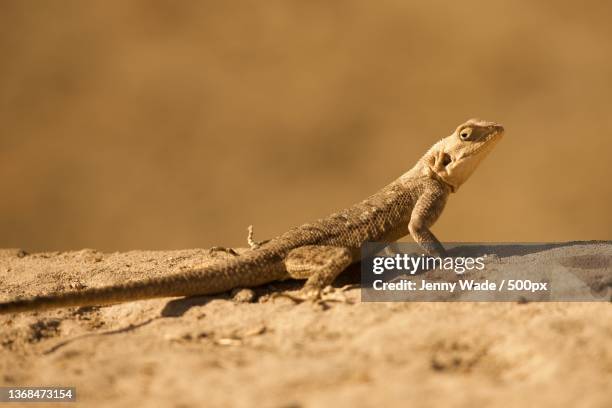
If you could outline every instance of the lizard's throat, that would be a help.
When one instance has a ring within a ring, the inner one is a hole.
[[[479,149],[468,156],[453,159],[453,161],[446,166],[443,172],[436,171],[435,169],[430,167],[431,170],[439,180],[448,185],[453,193],[457,191],[461,185],[467,181],[490,151],[490,146],[485,146],[487,148]]]

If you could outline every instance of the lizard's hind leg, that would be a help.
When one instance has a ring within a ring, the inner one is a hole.
[[[321,294],[325,288],[331,284],[339,274],[351,264],[352,260],[351,252],[348,249],[340,247],[308,245],[291,250],[285,259],[285,265],[288,275],[295,279],[307,279],[302,291],[305,299],[321,299]]]

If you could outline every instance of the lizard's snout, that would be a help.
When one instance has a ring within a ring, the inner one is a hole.
[[[491,133],[500,134],[498,135],[503,135],[505,131],[503,125],[499,124],[495,124],[490,126],[489,126]]]

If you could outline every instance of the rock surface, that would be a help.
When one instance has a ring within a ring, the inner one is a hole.
[[[577,303],[459,302],[360,303],[360,289],[347,290],[346,297],[356,303],[331,303],[328,308],[267,296],[275,290],[299,288],[299,283],[289,282],[255,289],[253,299],[243,302],[233,300],[230,293],[217,296],[140,301],[98,308],[65,309],[0,317],[0,384],[4,386],[47,385],[76,386],[79,406],[168,406],[181,407],[218,406],[257,406],[269,407],[349,405],[356,406],[498,406],[611,406],[610,379],[612,375],[612,305],[608,302]],[[207,250],[145,251],[105,254],[89,249],[75,252],[28,254],[21,250],[0,250],[0,300],[52,291],[76,289],[172,273],[224,259],[225,254],[209,255]],[[568,267],[608,276],[612,267],[608,256],[610,243],[574,243],[565,247],[503,258],[503,268],[521,268],[534,262],[562,262]],[[355,267],[339,280],[338,285],[357,281],[359,274]]]

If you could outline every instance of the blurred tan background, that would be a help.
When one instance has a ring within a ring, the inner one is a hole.
[[[88,247],[104,250],[205,247],[213,245],[245,245],[246,225],[255,224],[256,240],[271,237],[296,224],[311,221],[365,197],[409,169],[432,143],[451,132],[459,123],[473,116],[504,123],[508,135],[473,177],[451,200],[434,230],[444,241],[541,241],[611,239],[612,65],[612,3],[603,0],[581,1],[357,1],[46,1],[2,0],[0,8],[0,247],[21,247],[31,250],[58,250]]]

